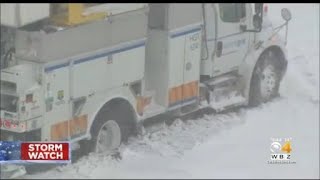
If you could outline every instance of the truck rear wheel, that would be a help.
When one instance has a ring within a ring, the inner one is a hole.
[[[252,106],[256,106],[268,101],[272,99],[278,95],[281,77],[281,75],[278,60],[277,58],[272,51],[268,51],[263,54],[261,58],[258,62],[253,73],[251,84],[250,95],[249,105]]]
[[[94,151],[98,153],[106,153],[110,152],[111,153],[113,152],[120,146],[121,142],[121,132],[119,124],[114,120],[108,120],[105,122],[102,123],[104,124],[101,124],[100,128],[97,134],[95,134],[94,143],[95,144]]]
[[[103,107],[96,117],[93,123],[90,131],[92,137],[89,143],[83,143],[79,146],[83,146],[80,148],[88,152],[107,153],[111,154],[116,153],[118,149],[122,142],[126,142],[128,140],[129,136],[133,134],[134,130],[134,121],[132,115],[129,110],[129,106],[124,102],[118,101],[111,102],[112,106],[107,106]]]

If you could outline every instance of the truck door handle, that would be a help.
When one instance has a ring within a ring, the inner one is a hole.
[[[223,46],[223,42],[222,41],[218,41],[217,44],[216,52],[217,51],[216,53],[217,57],[220,57],[222,53]]]
[[[243,24],[240,25],[240,29],[243,33],[244,32],[247,30],[247,25]]]

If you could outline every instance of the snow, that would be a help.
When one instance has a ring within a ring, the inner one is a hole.
[[[116,160],[104,155],[92,154],[81,159],[76,163],[48,171],[25,176],[29,178],[95,178],[235,178],[319,178],[319,4],[269,4],[269,14],[272,21],[282,23],[280,9],[287,6],[291,11],[293,18],[289,25],[288,49],[289,61],[288,70],[280,88],[281,97],[255,108],[241,108],[235,111],[223,114],[216,114],[206,115],[202,118],[194,120],[182,121],[177,118],[171,126],[163,125],[161,130],[150,134],[130,139],[129,143],[121,147],[122,160]],[[292,137],[292,160],[296,164],[267,164],[270,159],[270,138],[285,138]]]

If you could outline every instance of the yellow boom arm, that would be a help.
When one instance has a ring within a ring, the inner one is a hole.
[[[64,4],[53,4],[51,15],[51,18],[55,24],[65,26],[72,26],[90,22],[93,21],[105,18],[107,16],[107,12],[96,12],[86,15],[84,15],[85,5],[82,3],[66,3]]]

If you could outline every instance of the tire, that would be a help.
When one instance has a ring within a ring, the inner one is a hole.
[[[109,108],[105,108],[100,112],[98,114],[92,125],[91,131],[92,139],[87,143],[82,143],[82,146],[89,146],[88,152],[93,152],[102,153],[101,149],[98,148],[101,141],[105,142],[107,147],[103,150],[112,153],[118,152],[117,151],[122,142],[127,141],[128,137],[132,134],[133,130],[133,123],[129,123],[126,119],[129,116],[126,114],[121,112],[122,109],[116,107],[111,109]],[[102,133],[110,133],[106,137],[105,141],[101,139]]]
[[[97,129],[93,135],[93,141],[94,145],[93,147],[93,151],[97,153],[111,153],[116,152],[119,147],[121,143],[121,132],[119,122],[118,124],[116,120],[111,120],[103,121],[99,121],[98,127],[97,125],[96,127]]]
[[[257,106],[261,104],[269,101],[279,95],[279,90],[281,78],[281,70],[279,62],[280,62],[278,58],[276,57],[272,51],[268,51],[264,53],[263,53],[260,60],[257,63],[252,76],[250,91],[249,106]]]

